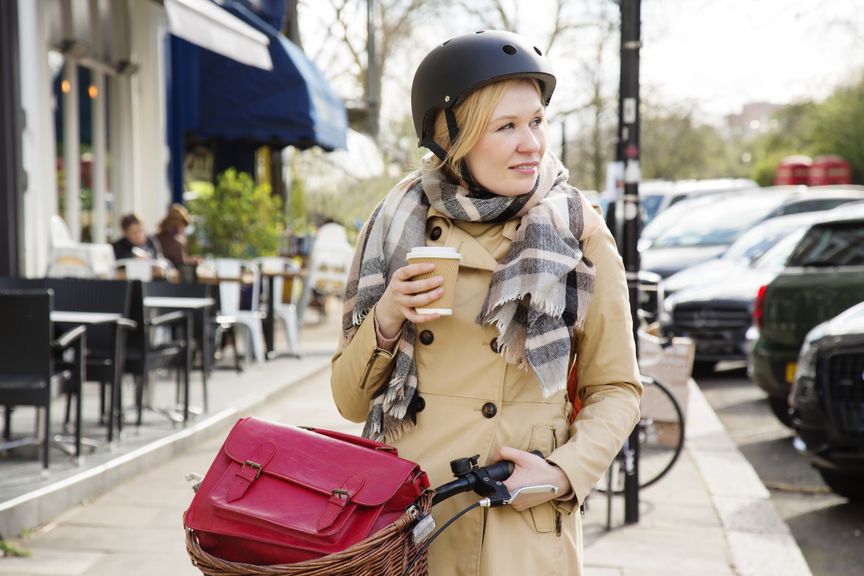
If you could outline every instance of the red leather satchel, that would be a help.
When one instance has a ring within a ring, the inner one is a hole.
[[[185,515],[185,525],[193,531],[202,549],[224,560],[262,565],[297,563],[341,551],[394,522],[429,485],[426,475],[416,463],[400,458],[393,447],[338,432],[292,427],[252,418],[243,418],[235,424],[207,473]]]

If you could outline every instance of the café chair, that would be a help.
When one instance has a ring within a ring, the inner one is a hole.
[[[328,298],[336,296],[341,297],[344,293],[353,257],[354,250],[347,238],[345,227],[337,223],[329,223],[321,226],[314,240],[309,258],[307,280],[304,285],[299,306],[298,317],[299,322],[302,326],[305,312],[314,296],[320,307],[319,311],[322,317],[326,315],[326,306]]]
[[[218,303],[218,298],[214,296],[215,287],[209,285],[162,282],[152,282],[143,284],[145,297],[157,297],[202,299],[211,298],[215,304],[206,308],[190,310],[193,328],[192,333],[192,363],[193,369],[201,368],[204,406],[205,412],[208,408],[207,395],[207,379],[213,368],[215,344],[214,325]],[[235,349],[235,361],[237,360],[236,347]]]
[[[297,305],[294,301],[294,289],[293,278],[286,279],[281,276],[275,275],[271,280],[272,291],[266,297],[273,299],[272,306],[275,318],[269,321],[275,322],[276,318],[281,319],[288,347],[288,354],[299,355],[299,325]],[[263,257],[258,259],[264,276],[268,272],[291,272],[296,271],[296,266],[291,259],[279,257]]]
[[[128,281],[66,278],[46,278],[46,287],[53,289],[55,297],[55,309],[64,311],[116,313],[121,317],[119,321],[103,324],[87,325],[87,353],[85,382],[100,382],[100,419],[107,417],[107,440],[112,443],[114,437],[114,426],[116,422],[118,433],[122,431],[123,422],[120,416],[122,403],[122,379],[126,354],[126,345],[128,333],[136,328],[136,323],[130,319],[132,283]],[[69,402],[74,394],[80,394],[81,390],[70,393]],[[106,404],[106,391],[109,397]]]
[[[52,385],[66,385],[73,389],[80,386],[84,376],[86,330],[84,326],[78,326],[65,332],[55,339],[51,317],[53,291],[44,290],[0,290],[0,316],[5,324],[0,333],[0,405],[6,406],[3,439],[0,443],[0,451],[36,442],[32,439],[13,440],[11,433],[11,409],[17,406],[33,406],[43,411],[41,438],[42,466],[44,471],[48,470],[51,438],[51,417]],[[74,440],[76,457],[80,457],[81,443],[81,402],[79,394],[77,403]],[[54,361],[55,354],[63,354],[71,350],[74,357],[68,370],[57,370]]]
[[[247,360],[251,351],[258,363],[262,363],[265,358],[266,347],[262,322],[263,316],[259,308],[260,280],[260,273],[257,265],[253,261],[229,258],[219,258],[214,261],[218,279],[220,306],[219,315],[232,317],[236,319],[236,323],[245,327],[247,335],[246,352]],[[242,302],[244,285],[252,292],[246,302]],[[250,282],[244,284],[246,277]]]
[[[179,410],[171,409],[163,411],[174,422],[187,422],[189,413],[189,397],[190,375],[192,367],[192,344],[193,324],[191,312],[183,311],[176,311],[152,315],[144,304],[145,284],[140,281],[133,281],[130,308],[130,319],[138,325],[129,333],[126,348],[124,372],[133,375],[135,382],[136,425],[142,425],[145,396],[151,392],[151,371],[160,368],[172,368],[177,370],[178,386],[176,395],[180,402]]]

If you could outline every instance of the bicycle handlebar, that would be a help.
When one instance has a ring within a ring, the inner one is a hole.
[[[507,491],[502,482],[510,476],[515,468],[515,464],[511,461],[503,460],[484,467],[475,467],[463,475],[435,489],[436,494],[433,498],[432,506],[457,494],[473,491],[482,496],[489,496],[500,490]],[[542,453],[536,450],[531,453],[543,458]]]

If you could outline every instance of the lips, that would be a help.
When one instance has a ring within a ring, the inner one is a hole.
[[[523,174],[535,174],[537,171],[540,162],[527,162],[525,163],[521,163],[510,167],[510,169]]]

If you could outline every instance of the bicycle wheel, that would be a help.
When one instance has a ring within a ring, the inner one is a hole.
[[[645,488],[659,481],[672,467],[679,457],[684,446],[685,424],[681,407],[667,386],[646,376],[642,376],[642,381],[645,391],[641,403],[642,412],[638,426],[640,447],[638,470],[640,488]],[[607,477],[598,486],[598,492],[605,493],[622,494],[624,489],[625,468],[624,464],[626,455],[623,449],[610,466]]]

